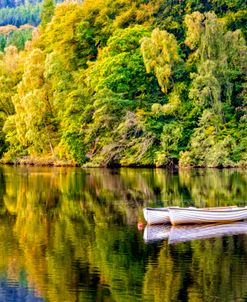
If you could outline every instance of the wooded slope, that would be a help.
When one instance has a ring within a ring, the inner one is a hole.
[[[23,52],[10,45],[5,49],[0,61],[1,153],[5,162],[38,160],[43,157],[45,162],[59,164],[66,163],[92,166],[127,165],[169,166],[176,164],[183,166],[247,166],[246,64],[247,60],[246,35],[247,8],[243,1],[199,1],[124,0],[87,0],[83,3],[62,3],[55,7],[53,1],[47,0],[43,4],[41,24],[33,34],[32,42],[28,42]]]

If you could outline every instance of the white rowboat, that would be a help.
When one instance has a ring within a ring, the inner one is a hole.
[[[190,224],[213,223],[224,223],[244,220],[247,219],[247,207],[239,208],[240,207],[211,208],[188,208],[170,207],[168,209],[171,225]]]
[[[170,223],[168,208],[144,208],[143,211],[144,217],[147,223],[147,224],[151,225],[156,224],[166,224]]]

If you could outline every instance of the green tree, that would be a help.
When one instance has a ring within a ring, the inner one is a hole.
[[[121,30],[117,30],[114,34],[108,41],[107,45],[103,50],[96,63],[92,64],[89,70],[90,74],[89,76],[92,82],[92,85],[96,91],[106,88],[116,93],[122,93],[128,98],[133,99],[143,97],[149,88],[149,82],[151,82],[152,78],[147,76],[145,70],[140,50],[140,39],[149,33],[142,25],[133,27]]]
[[[197,12],[185,17],[185,22],[188,28],[188,34],[186,42],[192,49],[194,48],[198,57],[198,62],[197,64],[198,72],[192,74],[192,87],[190,91],[190,97],[200,102],[198,105],[213,108],[214,112],[222,116],[223,122],[224,108],[224,103],[231,103],[233,94],[238,94],[241,90],[234,84],[237,78],[243,78],[245,74],[245,67],[247,56],[247,50],[244,38],[239,30],[235,32],[226,32],[224,28],[224,24],[218,20],[215,14],[211,13],[201,14]]]
[[[194,52],[192,56],[198,71],[191,74],[192,82],[189,93],[189,97],[193,100],[202,113],[202,117],[199,126],[195,131],[191,140],[191,152],[183,154],[181,159],[181,163],[190,163],[194,165],[213,166],[225,166],[234,165],[237,160],[237,155],[234,160],[233,150],[237,150],[236,144],[238,144],[238,121],[241,116],[239,108],[243,108],[243,98],[241,97],[244,85],[246,75],[245,69],[247,57],[247,49],[244,38],[239,30],[234,32],[226,31],[224,24],[218,19],[214,13],[209,13],[201,14],[197,12],[190,15],[186,16],[185,21],[188,31],[186,42]]]

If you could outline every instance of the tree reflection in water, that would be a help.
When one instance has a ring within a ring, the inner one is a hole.
[[[137,230],[136,224],[142,217],[142,207],[147,206],[188,205],[205,206],[246,205],[247,171],[235,170],[187,170],[172,173],[161,169],[121,169],[117,170],[95,169],[34,168],[22,167],[0,167],[0,174],[0,236],[1,240],[0,251],[0,274],[6,280],[17,283],[24,282],[30,290],[34,290],[35,295],[49,301],[222,301],[233,301],[244,298],[247,294],[245,286],[247,281],[247,237],[243,235],[192,241],[170,246],[165,240],[148,246],[143,242],[142,233]]]

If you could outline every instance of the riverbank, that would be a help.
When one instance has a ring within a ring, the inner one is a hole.
[[[119,168],[123,167],[134,168],[166,168],[172,170],[182,169],[203,168],[215,168],[219,169],[228,168],[242,168],[247,169],[247,162],[240,162],[233,165],[229,165],[225,166],[221,165],[191,165],[186,164],[186,165],[181,164],[179,165],[175,164],[167,166],[145,165],[122,165],[118,164],[107,166],[97,165],[89,161],[83,165],[80,165],[73,160],[62,160],[55,157],[48,156],[38,157],[23,156],[15,159],[8,160],[4,159],[0,159],[0,164],[9,165],[43,166],[63,167],[74,167],[97,168]]]
[[[72,160],[61,160],[55,157],[35,157],[23,156],[25,157],[20,157],[15,159],[7,160],[2,159],[0,160],[0,164],[9,165],[20,165],[39,166],[46,166],[65,167],[75,167],[79,165],[74,161]]]

